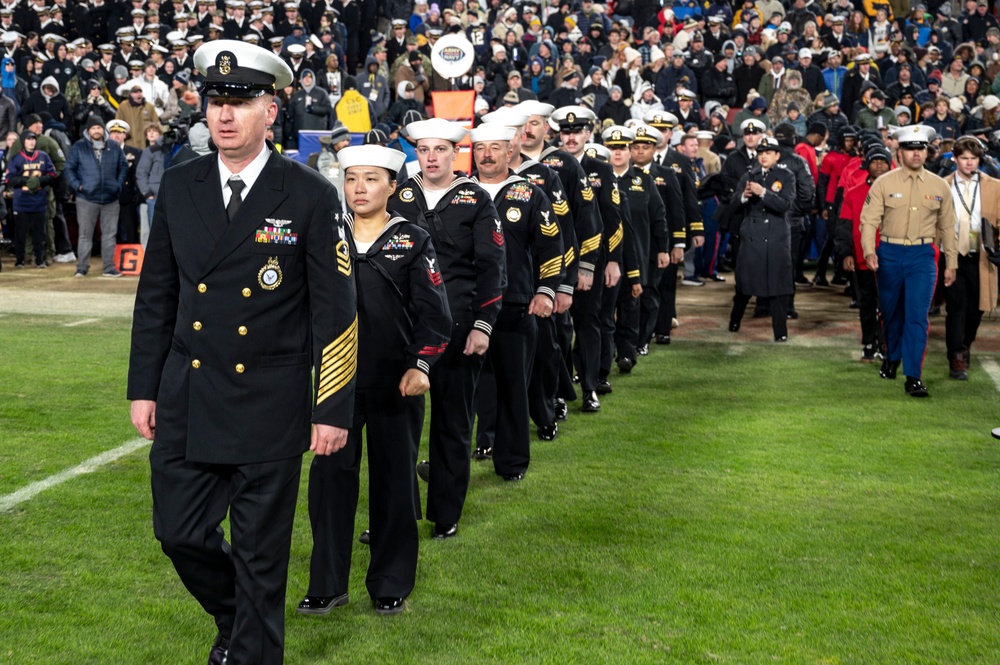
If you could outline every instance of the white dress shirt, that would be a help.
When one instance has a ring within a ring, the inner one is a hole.
[[[236,175],[243,181],[244,187],[241,193],[241,198],[244,202],[249,192],[262,172],[270,156],[271,151],[265,144],[257,156],[239,173],[234,175],[219,157],[218,164],[220,175],[220,186],[222,190],[224,208],[228,206],[231,195],[231,191],[228,184],[230,178]]]

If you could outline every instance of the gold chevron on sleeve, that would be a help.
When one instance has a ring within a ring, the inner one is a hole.
[[[350,277],[352,272],[352,268],[349,249],[346,240],[340,240],[336,246],[337,262],[338,271],[346,277]]]
[[[610,237],[609,242],[609,251],[614,251],[618,247],[621,242],[623,238],[623,224],[620,222],[618,227],[614,234]]]
[[[565,216],[569,215],[570,209],[567,201],[562,201],[553,204],[553,208],[555,213],[560,216]]]
[[[600,246],[601,234],[598,234],[582,242],[580,246],[580,252],[582,256],[598,250]]]
[[[356,315],[351,325],[338,337],[324,348],[319,378],[317,405],[346,386],[355,375],[357,367],[358,319]]]
[[[564,262],[567,267],[571,265],[575,259],[575,251],[573,247],[569,247],[564,255]]]
[[[559,234],[559,226],[554,222],[549,223],[540,225],[540,229],[543,235],[547,237],[553,237]]]
[[[618,206],[621,202],[620,190],[615,186],[612,191],[612,203]]]
[[[581,195],[584,201],[589,202],[593,200],[594,196],[593,190],[590,186],[581,191]]]
[[[560,255],[542,263],[539,269],[539,279],[545,279],[559,274],[562,267],[562,263],[563,257]]]

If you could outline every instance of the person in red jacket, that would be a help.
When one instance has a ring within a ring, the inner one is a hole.
[[[872,363],[883,351],[884,344],[881,338],[881,329],[879,324],[877,287],[874,273],[868,268],[861,247],[860,219],[862,209],[872,183],[877,178],[890,170],[892,163],[892,158],[888,150],[881,146],[874,146],[866,154],[862,163],[868,175],[865,179],[850,187],[844,192],[836,231],[836,250],[838,255],[843,256],[843,266],[845,271],[854,273],[862,334],[862,363]]]
[[[826,238],[817,263],[817,271],[812,282],[818,286],[829,286],[826,276],[827,265],[834,246],[834,229],[840,203],[836,199],[840,175],[851,157],[856,153],[857,133],[853,127],[846,126],[839,129],[836,136],[836,147],[823,159],[819,173],[819,190],[820,214],[828,222]]]

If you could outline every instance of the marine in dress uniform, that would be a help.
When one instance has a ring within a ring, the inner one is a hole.
[[[477,392],[479,414],[490,412],[495,423],[495,438],[490,444],[495,472],[507,481],[519,481],[524,477],[530,462],[529,407],[529,380],[535,348],[536,318],[550,317],[554,307],[555,293],[563,275],[562,243],[554,212],[545,194],[525,179],[512,173],[509,164],[515,128],[499,123],[485,123],[470,132],[477,172],[475,178],[493,197],[503,228],[508,279],[501,310],[494,328],[486,360],[494,378],[492,394]]]
[[[453,322],[450,344],[431,372],[430,462],[427,507],[427,518],[434,523],[433,537],[446,538],[455,536],[468,488],[476,386],[491,333],[501,309],[503,293],[507,283],[503,227],[491,196],[471,179],[452,172],[456,144],[466,136],[467,130],[454,123],[435,118],[407,124],[407,137],[416,142],[421,173],[407,180],[394,194],[389,203],[390,212],[412,221],[431,235],[448,295]]]
[[[970,136],[959,138],[952,150],[958,169],[945,179],[951,188],[957,217],[955,225],[956,247],[958,251],[956,281],[944,291],[947,313],[945,322],[947,351],[951,379],[967,380],[971,350],[984,312],[994,309],[997,303],[997,269],[983,250],[984,236],[988,233],[994,235],[993,227],[1000,225],[1000,181],[981,172],[979,168],[986,154],[985,148],[977,138]]]
[[[206,73],[207,119],[219,152],[190,161],[164,173],[135,303],[128,386],[133,422],[142,435],[153,439],[151,453],[154,532],[187,588],[216,622],[218,635],[210,653],[210,663],[279,663],[283,661],[285,592],[290,544],[303,453],[311,447],[319,455],[342,448],[351,422],[355,383],[357,328],[354,283],[336,257],[332,186],[316,173],[279,155],[263,136],[277,112],[270,95],[291,81],[289,69],[272,53],[242,43],[221,41],[205,45],[198,53],[198,69]],[[226,543],[220,524],[229,514],[232,543]]]
[[[936,134],[932,128],[916,125],[897,130],[892,137],[899,142],[900,167],[874,181],[863,208],[861,219],[861,245],[868,266],[876,275],[886,351],[880,374],[885,379],[895,379],[901,361],[907,377],[905,392],[913,397],[927,397],[928,391],[921,379],[929,326],[928,313],[937,279],[937,249],[934,245],[936,236],[940,235],[941,250],[945,255],[944,285],[949,288],[954,281],[957,262],[954,203],[948,182],[922,168],[927,156],[927,146]],[[876,249],[876,237],[882,240]]]
[[[367,439],[371,557],[365,582],[378,614],[399,613],[415,584],[419,540],[417,522],[420,509],[414,471],[424,417],[424,397],[431,368],[447,347],[452,325],[444,284],[429,234],[412,222],[386,214],[386,204],[407,156],[400,151],[376,145],[343,148],[337,156],[345,170],[345,196],[353,212],[345,216],[346,236],[337,242],[338,268],[352,269],[358,296],[358,375],[353,424],[344,449],[334,456],[315,457],[310,468],[309,509],[313,538],[308,595],[299,603],[298,613],[325,614],[334,607],[346,604],[359,488],[362,435]]]
[[[787,326],[784,297],[792,293],[793,274],[789,224],[786,215],[795,203],[796,183],[793,173],[777,163],[780,158],[780,145],[775,138],[764,137],[757,145],[758,166],[742,177],[737,188],[738,196],[730,205],[736,206],[735,214],[743,217],[740,226],[741,246],[736,265],[736,289],[729,327],[731,332],[738,332],[747,305],[751,297],[768,298],[775,341],[782,342],[787,341]]]

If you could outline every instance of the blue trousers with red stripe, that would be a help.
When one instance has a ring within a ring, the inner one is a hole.
[[[879,263],[875,274],[878,287],[878,298],[882,313],[883,338],[886,345],[887,358],[891,361],[902,360],[905,376],[920,378],[928,337],[929,320],[928,314],[937,279],[937,248],[932,244],[908,246],[899,245],[882,242],[876,250]]]

